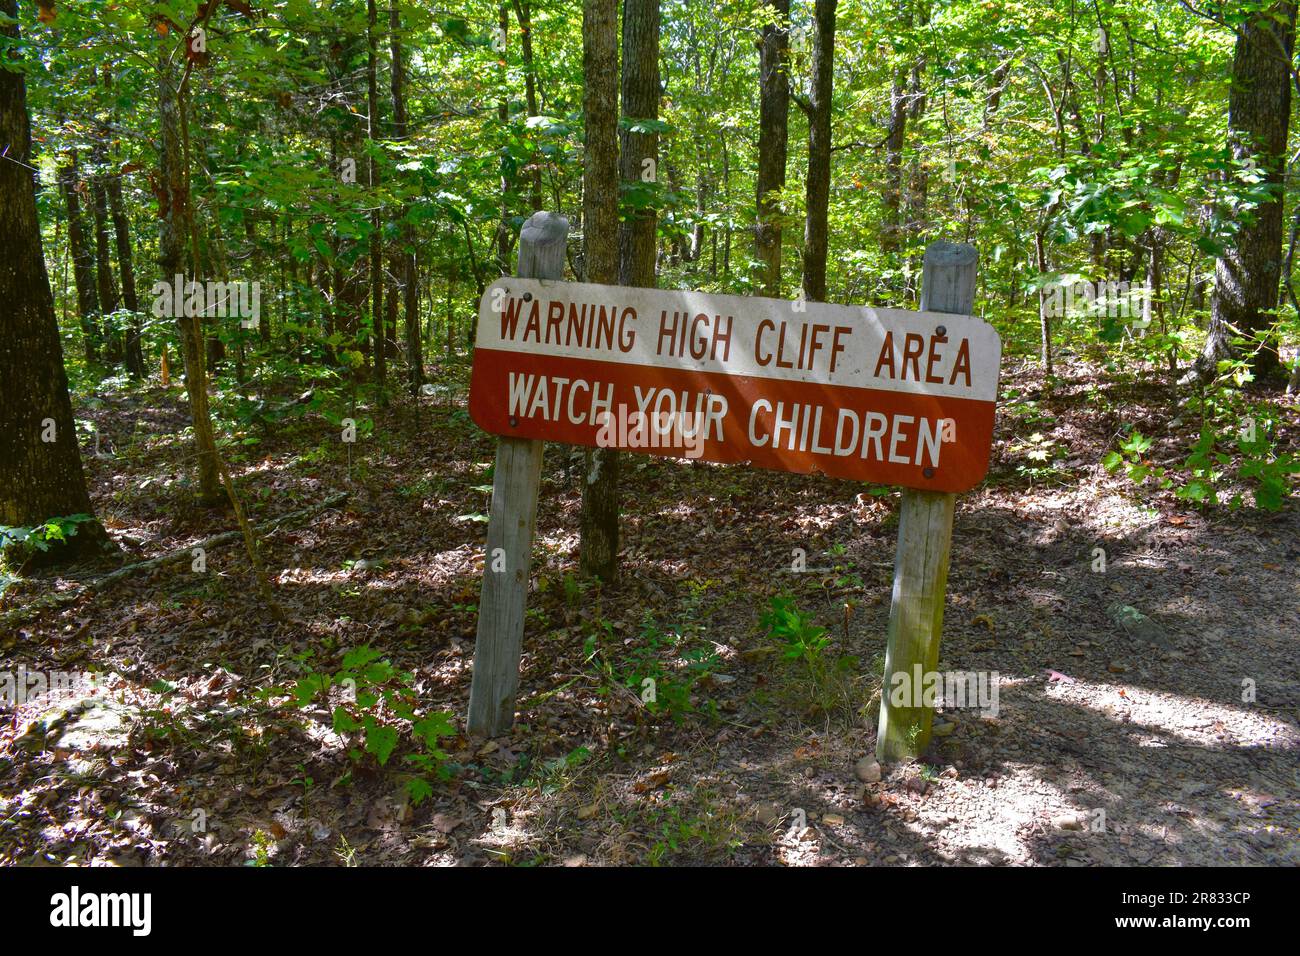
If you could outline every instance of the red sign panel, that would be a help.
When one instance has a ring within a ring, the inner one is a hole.
[[[1001,344],[990,325],[967,316],[503,277],[486,290],[481,303],[470,395],[470,414],[479,427],[494,434],[835,476],[944,492],[966,491],[983,479],[989,463]]]

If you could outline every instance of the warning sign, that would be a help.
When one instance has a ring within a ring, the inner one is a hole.
[[[1001,340],[989,324],[969,316],[794,301],[503,277],[487,288],[481,300],[470,395],[470,415],[480,427],[494,434],[835,476],[935,491],[960,492],[975,486],[988,470],[998,379]]]

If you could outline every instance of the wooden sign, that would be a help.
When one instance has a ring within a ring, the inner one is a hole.
[[[984,477],[989,463],[1000,355],[1000,340],[990,325],[970,316],[505,277],[487,287],[481,301],[470,396],[470,415],[482,429],[498,435],[756,466],[945,492],[968,491]]]
[[[896,674],[932,673],[938,664],[956,492],[973,486],[987,470],[1001,344],[990,327],[969,316],[974,298],[978,254],[971,244],[932,243],[925,252],[920,313],[561,282],[569,224],[564,216],[535,212],[520,232],[517,278],[502,278],[486,290],[481,306],[471,390],[471,415],[480,426],[499,435],[467,723],[471,735],[505,735],[514,722],[544,439],[765,466],[903,484],[883,683],[892,688]],[[894,703],[886,693],[881,700],[876,751],[882,762],[917,757],[929,743],[934,710],[922,700]]]

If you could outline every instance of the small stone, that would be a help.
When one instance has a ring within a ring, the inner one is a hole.
[[[942,737],[950,736],[956,728],[955,723],[944,721],[933,725],[932,730],[933,736]]]
[[[1053,826],[1057,829],[1077,831],[1083,829],[1083,821],[1076,815],[1062,815],[1052,819]]]
[[[874,757],[867,755],[858,761],[855,768],[856,775],[863,783],[876,783],[882,779],[882,773],[880,765]]]
[[[586,820],[594,818],[597,814],[598,810],[598,805],[593,803],[579,808],[577,812],[577,816],[579,820]]]
[[[765,827],[769,827],[775,824],[782,819],[783,813],[778,805],[770,803],[764,803],[758,805],[756,809],[757,819],[760,825]]]
[[[822,818],[823,822],[829,825],[842,825],[846,822],[843,816],[836,814],[824,814]]]
[[[1121,674],[1126,672],[1127,670],[1126,666],[1115,662],[1108,664],[1107,669],[1110,673]]]

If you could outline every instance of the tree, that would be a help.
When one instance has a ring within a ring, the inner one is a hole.
[[[78,445],[61,345],[43,251],[35,200],[30,129],[24,75],[0,59],[0,142],[8,143],[7,162],[0,162],[0,235],[5,236],[5,255],[0,258],[0,321],[0,526],[35,527],[55,517],[93,516]],[[114,549],[100,523],[92,518],[76,525],[76,532],[40,556],[41,562],[68,560]],[[16,0],[0,0],[0,34],[17,42],[19,35]]]
[[[160,214],[159,260],[164,281],[176,275],[195,279],[196,238],[186,148],[187,119],[185,87],[189,79],[194,60],[188,58],[181,77],[176,76],[175,50],[160,42],[158,53],[159,120],[161,133],[159,192]],[[199,316],[186,314],[187,310],[174,301],[173,306],[180,333],[185,370],[185,385],[194,428],[199,482],[199,503],[206,507],[215,507],[225,500],[220,483],[214,433],[209,410],[203,327]],[[210,7],[195,26],[201,26],[214,8]],[[179,42],[189,49],[190,40],[187,34]]]
[[[402,251],[398,258],[403,294],[404,321],[408,371],[408,384],[411,395],[416,395],[424,382],[422,336],[420,327],[418,273],[414,230],[408,221],[410,206],[408,202],[402,206]],[[391,85],[393,108],[393,136],[400,142],[405,142],[409,134],[406,98],[406,62],[401,40],[401,13],[399,4],[394,0],[390,13]]]
[[[812,94],[806,106],[809,126],[808,139],[808,171],[806,185],[806,214],[803,283],[804,297],[810,301],[825,301],[827,292],[826,279],[828,248],[828,214],[831,162],[831,128],[835,32],[837,0],[816,0],[814,15],[815,23],[812,68],[813,75]]]
[[[371,318],[375,380],[382,388],[386,380],[387,341],[383,309],[382,214],[378,197],[374,195],[379,185],[378,157],[376,156],[379,106],[377,74],[377,10],[375,0],[367,0],[367,131],[369,186],[372,193],[371,233],[369,239],[369,270]]]
[[[1244,219],[1233,241],[1216,262],[1212,312],[1206,343],[1191,373],[1205,381],[1214,374],[1218,361],[1233,354],[1233,329],[1246,337],[1266,332],[1271,322],[1268,312],[1279,304],[1286,152],[1291,106],[1291,60],[1295,37],[1297,6],[1292,0],[1278,0],[1253,8],[1237,31],[1228,106],[1230,147],[1236,159],[1260,171],[1271,194]],[[1257,379],[1275,378],[1282,372],[1276,340],[1264,341],[1252,358],[1252,369]]]
[[[583,181],[583,232],[587,282],[614,284],[619,280],[619,205],[618,89],[607,79],[618,74],[617,32],[618,13],[615,0],[584,0],[583,13],[583,105],[586,118]],[[603,578],[613,577],[617,569],[619,503],[618,498],[618,454],[615,449],[588,449],[585,454],[581,526],[580,567],[584,573]],[[632,54],[625,46],[625,59]]]
[[[101,334],[99,312],[100,312],[94,255],[90,242],[80,200],[81,184],[76,150],[69,154],[59,173],[60,188],[63,194],[68,222],[69,251],[73,264],[73,272],[77,295],[77,307],[83,338],[83,344],[87,363],[93,365],[100,361]]]
[[[142,334],[138,296],[136,288],[130,226],[122,191],[121,176],[115,173],[107,177],[106,189],[114,231],[114,240],[122,286],[123,307],[131,313],[125,341],[125,360],[129,372],[134,378],[142,379],[146,373],[141,338]]]
[[[788,138],[788,118],[790,94],[789,65],[789,0],[764,0],[771,19],[764,24],[759,45],[759,85],[760,99],[757,182],[757,212],[755,232],[755,254],[761,265],[760,286],[764,295],[778,296],[780,292],[782,236],[780,193],[785,188]]]

